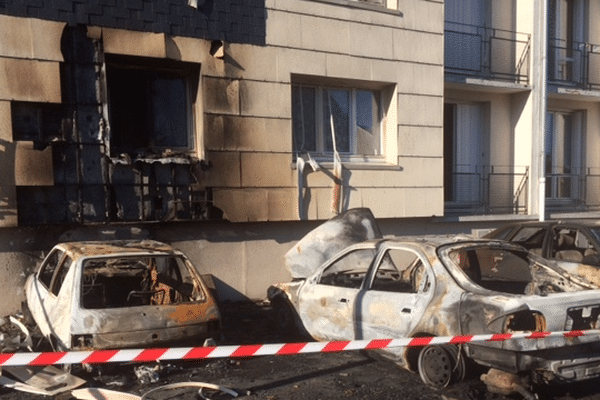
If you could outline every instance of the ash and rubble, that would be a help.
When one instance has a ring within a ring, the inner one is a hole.
[[[521,398],[489,392],[476,374],[466,381],[443,390],[434,389],[422,383],[418,376],[372,354],[358,351],[288,356],[275,356],[152,363],[131,363],[96,365],[90,368],[79,365],[71,365],[70,374],[86,382],[80,387],[110,392],[130,394],[139,397],[153,390],[176,384],[207,382],[232,390],[237,394],[236,398],[277,400],[292,399],[391,399],[490,400],[509,400]],[[219,304],[224,317],[222,336],[218,340],[218,345],[295,342],[304,342],[311,339],[301,333],[292,331],[282,333],[277,330],[272,307],[267,301],[225,303]],[[581,384],[538,389],[539,399],[572,400],[600,400],[598,389],[600,381],[594,380]],[[214,400],[235,398],[230,394],[204,388],[202,398],[197,387],[189,386],[176,390],[156,391],[149,399],[194,399],[209,398]],[[0,400],[48,399],[67,400],[76,399],[69,391],[51,397],[23,392],[0,386]],[[8,316],[0,328],[0,332],[11,337],[13,343],[20,342],[18,351],[30,351],[22,344],[27,342],[21,329],[11,324]],[[27,325],[34,351],[51,351],[50,345],[33,325]],[[2,348],[5,353],[14,346]],[[24,320],[21,315],[12,318]]]

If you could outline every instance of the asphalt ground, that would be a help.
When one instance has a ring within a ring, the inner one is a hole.
[[[204,389],[201,397],[196,386],[173,390],[162,390],[158,388],[176,383],[199,382],[222,386],[235,391],[239,399],[265,399],[269,400],[300,399],[397,399],[492,400],[521,399],[520,395],[505,396],[488,392],[479,379],[480,371],[474,371],[466,381],[441,390],[434,389],[423,384],[418,375],[400,368],[394,364],[362,351],[348,351],[337,353],[320,353],[283,356],[265,356],[245,358],[200,360],[191,362],[180,361],[151,364],[108,364],[94,367],[90,372],[79,366],[72,366],[72,374],[86,380],[84,387],[101,388],[140,396],[156,388],[147,398],[156,400],[177,399],[232,399],[231,395]],[[249,303],[222,304],[224,332],[218,344],[251,344],[307,341],[307,338],[292,332],[281,333],[275,330],[269,305]],[[593,380],[583,383],[568,385],[536,387],[534,391],[538,399],[559,400],[600,400],[600,380]],[[0,388],[0,400],[46,399],[50,397],[29,394],[6,388]],[[53,397],[59,400],[73,399],[69,392]]]

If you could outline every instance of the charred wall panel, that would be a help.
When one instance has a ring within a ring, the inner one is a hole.
[[[238,43],[265,44],[265,24],[266,14],[264,0],[197,0],[197,7],[188,6],[188,0],[147,0],[125,1],[85,0],[0,0],[0,13],[15,16],[36,18],[66,22],[73,27],[77,24],[170,34],[171,35],[223,40]]]

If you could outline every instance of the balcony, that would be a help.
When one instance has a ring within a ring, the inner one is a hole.
[[[600,211],[600,169],[596,168],[588,168],[581,170],[575,171],[575,173],[558,173],[546,174],[546,195],[547,207],[550,211],[571,212],[577,212]]]
[[[451,22],[446,21],[445,26],[445,71],[447,79],[454,80],[462,78],[476,78],[488,80],[495,80],[526,85],[529,84],[530,74],[530,57],[531,39],[530,34]]]
[[[481,172],[460,172],[461,168],[457,166],[457,171],[453,172],[450,177],[446,177],[445,198],[446,214],[453,215],[480,215],[503,214],[527,214],[529,168],[525,166],[502,167],[494,166],[481,168]]]
[[[548,80],[555,85],[570,87],[585,90],[600,90],[600,45],[581,42],[570,42],[560,39],[550,39],[548,53]]]

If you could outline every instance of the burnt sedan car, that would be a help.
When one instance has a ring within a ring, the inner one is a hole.
[[[268,296],[281,318],[281,326],[288,327],[294,322],[317,340],[352,340],[488,334],[596,329],[600,326],[600,290],[582,277],[569,274],[556,263],[548,263],[519,246],[509,242],[452,237],[406,238],[382,238],[370,212],[364,209],[357,209],[328,221],[310,233],[288,252],[285,259],[294,281],[269,287]],[[496,382],[513,379],[517,388],[530,377],[536,382],[572,382],[600,376],[600,337],[585,336],[577,338],[549,338],[534,340],[471,343],[462,345],[429,346],[422,348],[393,348],[385,350],[385,355],[404,367],[418,372],[425,383],[443,387],[464,377],[468,359],[495,371]],[[548,283],[555,285],[548,291]]]
[[[184,254],[163,243],[147,240],[138,241],[75,242],[57,244],[42,262],[37,272],[28,277],[25,288],[27,309],[44,336],[48,337],[56,349],[99,349],[155,346],[159,344],[186,341],[193,343],[219,334],[221,326],[221,317],[216,303],[200,275]]]

